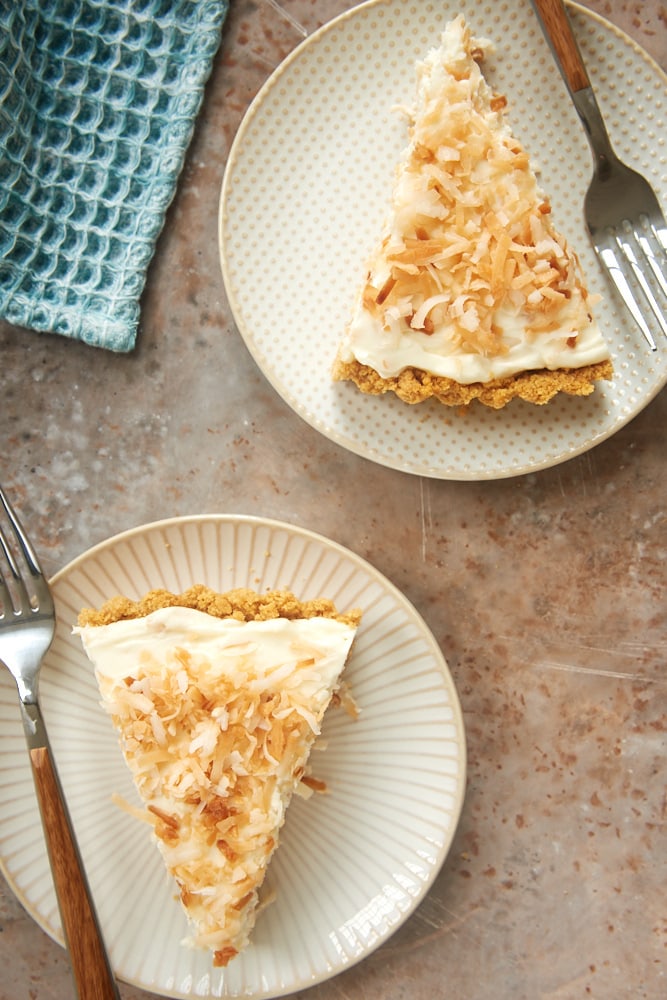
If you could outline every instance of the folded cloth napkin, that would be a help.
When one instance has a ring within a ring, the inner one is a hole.
[[[180,173],[228,7],[228,0],[0,0],[0,318],[35,330],[54,332],[116,351],[129,351],[134,347],[139,320],[139,301],[152,253]]]

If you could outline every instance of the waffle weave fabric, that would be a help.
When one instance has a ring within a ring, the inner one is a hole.
[[[136,343],[141,297],[151,257],[180,173],[227,12],[228,0],[0,0],[0,318],[32,330],[56,333],[119,352],[130,351]]]

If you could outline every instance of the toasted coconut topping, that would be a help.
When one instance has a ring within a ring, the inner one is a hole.
[[[215,964],[224,965],[245,946],[255,920],[259,889],[278,840],[287,805],[302,780],[311,791],[320,785],[308,775],[307,761],[325,711],[335,691],[360,617],[357,611],[340,616],[331,601],[300,603],[292,594],[237,591],[221,596],[200,586],[180,595],[154,591],[137,603],[118,597],[98,611],[82,611],[77,629],[95,669],[103,701],[121,737],[123,751],[167,867],[179,886],[181,902],[194,928],[191,944],[213,950]]]

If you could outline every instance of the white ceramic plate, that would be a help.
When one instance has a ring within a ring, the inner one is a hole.
[[[231,149],[222,189],[219,230],[224,281],[237,325],[259,367],[285,401],[317,430],[353,452],[387,466],[435,478],[469,480],[501,478],[556,465],[606,439],[646,406],[667,381],[666,351],[651,352],[607,284],[583,225],[583,200],[593,165],[585,136],[528,0],[488,0],[469,5],[467,17],[475,34],[489,37],[498,46],[485,71],[495,88],[508,96],[511,124],[541,170],[542,185],[550,193],[557,225],[579,252],[592,291],[605,295],[596,313],[613,353],[616,378],[585,399],[561,398],[542,408],[518,401],[498,413],[476,405],[463,417],[433,401],[412,408],[389,394],[379,398],[364,396],[352,385],[331,382],[331,365],[368,257],[378,238],[390,194],[395,163],[406,141],[405,123],[391,108],[413,100],[415,61],[434,45],[446,22],[460,11],[458,0],[374,0],[349,11],[308,38],[275,71],[250,107]],[[648,177],[667,209],[667,151],[662,124],[667,116],[667,80],[653,61],[626,36],[599,17],[573,6],[575,29],[614,142],[620,154]]]
[[[360,557],[316,534],[278,522],[239,516],[211,515],[158,522],[111,538],[71,563],[52,580],[59,621],[56,637],[43,668],[41,687],[44,715],[114,967],[121,979],[168,997],[278,997],[320,982],[365,957],[399,927],[428,891],[450,847],[462,805],[465,779],[465,739],[458,698],[442,654],[422,619],[396,588]],[[363,618],[345,675],[363,712],[355,722],[342,709],[328,712],[322,735],[327,748],[315,756],[315,773],[327,782],[331,794],[293,802],[267,879],[277,898],[259,918],[250,947],[224,970],[214,969],[208,956],[181,946],[187,924],[146,827],[110,803],[114,791],[139,804],[110,723],[102,709],[89,663],[71,629],[82,606],[98,605],[118,592],[135,597],[159,585],[178,592],[197,581],[222,590],[244,585],[255,589],[288,588],[304,599],[326,594],[341,608],[362,607]],[[25,907],[51,936],[61,941],[60,925],[19,716],[15,689],[7,671],[0,672],[0,854],[4,874]]]

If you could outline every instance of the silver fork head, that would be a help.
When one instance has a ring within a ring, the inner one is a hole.
[[[614,158],[598,163],[594,180],[588,191],[585,202],[586,221],[595,248],[624,302],[652,350],[657,350],[651,323],[651,317],[663,335],[667,338],[667,223],[654,192],[644,177]],[[619,204],[624,210],[619,218]]]
[[[658,239],[645,218],[634,225],[620,225],[596,237],[595,246],[596,250],[627,307],[652,350],[658,350],[650,322],[652,316],[657,327],[667,339],[667,256],[662,271]]]
[[[15,678],[21,699],[26,703],[36,703],[38,674],[42,659],[51,644],[55,629],[55,610],[52,595],[36,554],[3,489],[0,487],[0,608],[0,662],[5,664]]]

